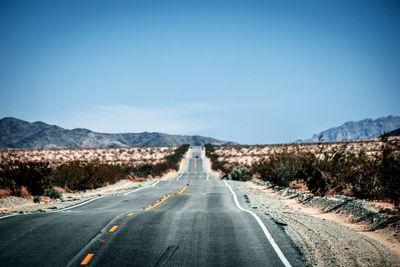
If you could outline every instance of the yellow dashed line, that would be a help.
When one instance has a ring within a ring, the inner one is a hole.
[[[172,194],[168,194],[159,199],[154,203],[149,205],[142,209],[144,211],[146,211],[157,207],[166,201],[173,196]],[[190,185],[191,185],[192,181],[188,181],[190,182],[185,186],[178,190],[175,194],[176,195],[181,195],[185,193]]]
[[[159,199],[154,203],[142,209],[144,211],[146,211],[157,207],[169,199],[173,196],[172,194],[168,194]],[[84,259],[82,260],[81,265],[86,265],[91,261],[94,256],[94,254],[92,253],[88,253]],[[175,194],[176,195],[181,195],[185,193],[188,189],[188,188],[192,183],[192,181],[189,181],[187,185],[178,190]],[[117,225],[115,225],[111,227],[108,232],[111,233],[115,232],[118,228],[119,226]],[[127,215],[127,217],[133,216],[134,214],[134,212],[129,212]]]
[[[81,265],[87,265],[91,260],[94,256],[94,254],[90,253],[89,252],[83,260],[82,259]]]
[[[117,230],[118,226],[119,225],[116,225],[112,226],[109,230],[110,234],[111,233]]]
[[[187,191],[189,186],[191,185],[192,181],[190,180],[188,184],[179,190],[174,194],[178,195],[182,195]]]
[[[173,196],[168,194],[162,197],[162,198],[158,200],[154,203],[142,209],[144,211],[146,211],[157,207],[163,203],[167,200]]]

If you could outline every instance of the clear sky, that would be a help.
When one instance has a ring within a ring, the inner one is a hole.
[[[107,1],[91,0],[42,1],[0,0],[0,117],[11,116],[30,121],[40,120],[68,128],[82,127],[102,132],[132,132],[155,131],[177,134],[197,134],[244,143],[277,143],[309,138],[312,134],[347,121],[391,115],[400,115],[400,1],[351,1],[266,1],[188,1]]]

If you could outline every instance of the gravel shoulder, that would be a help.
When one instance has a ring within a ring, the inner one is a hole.
[[[367,225],[360,223],[353,223],[342,215],[339,215],[334,212],[324,212],[318,208],[308,207],[300,203],[297,199],[282,195],[273,190],[261,185],[258,185],[252,182],[234,182],[237,188],[245,197],[246,201],[251,209],[260,213],[271,217],[276,223],[282,227],[293,241],[300,249],[306,262],[311,266],[400,266],[400,247],[398,243],[395,239],[383,238],[385,232],[374,232],[370,231],[366,232]]]

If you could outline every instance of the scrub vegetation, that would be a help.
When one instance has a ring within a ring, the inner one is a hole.
[[[399,208],[400,204],[400,139],[390,139],[384,135],[379,142],[380,146],[378,150],[375,143],[373,152],[362,149],[357,150],[353,149],[346,144],[336,145],[328,150],[321,143],[315,150],[307,151],[300,146],[280,147],[279,151],[272,151],[268,154],[253,160],[248,164],[225,160],[218,157],[218,148],[213,146],[207,146],[207,152],[212,161],[212,167],[223,172],[225,178],[236,180],[249,180],[253,176],[279,186],[290,187],[296,184],[305,184],[312,193],[321,196],[339,194],[365,199],[390,201]],[[247,169],[247,171],[237,171]]]
[[[158,161],[154,163],[142,163],[142,160],[137,164],[131,163],[124,165],[117,165],[104,163],[98,160],[88,161],[70,161],[57,165],[52,165],[48,162],[8,161],[0,163],[0,188],[2,193],[0,196],[17,196],[21,197],[46,195],[52,198],[60,198],[61,194],[53,187],[60,187],[69,190],[83,190],[92,189],[115,183],[130,176],[135,178],[142,177],[156,177],[161,175],[170,170],[178,170],[180,161],[188,149],[190,145],[182,145],[166,156],[162,161]]]

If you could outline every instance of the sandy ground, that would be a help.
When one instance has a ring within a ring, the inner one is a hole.
[[[74,205],[94,198],[100,196],[117,195],[136,188],[149,185],[156,181],[151,179],[141,182],[133,182],[130,180],[122,180],[112,185],[91,190],[82,191],[71,193],[62,193],[62,199],[51,199],[48,197],[41,197],[41,203],[34,203],[32,198],[27,199],[18,197],[11,197],[0,199],[0,216],[12,214],[36,212],[49,212],[54,211]]]
[[[299,203],[294,199],[289,199],[281,196],[264,186],[257,185],[251,182],[235,182],[237,187],[248,199],[249,206],[256,211],[261,212],[271,217],[278,225],[282,226],[294,242],[301,250],[306,261],[312,266],[400,266],[400,247],[387,233],[378,231],[374,232],[364,232],[365,228],[364,225],[352,223],[346,217],[333,213],[322,213],[319,209],[306,207]]]

